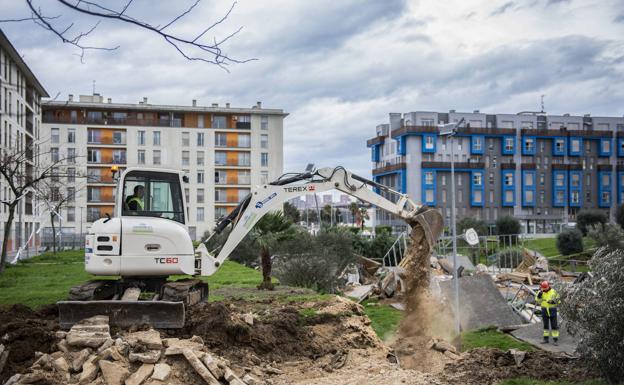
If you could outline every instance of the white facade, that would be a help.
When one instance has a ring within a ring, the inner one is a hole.
[[[260,104],[250,108],[211,107],[154,105],[144,102],[137,104],[104,103],[102,96],[80,96],[79,101],[51,102],[45,105],[41,137],[50,137],[59,130],[59,143],[50,143],[50,148],[57,147],[63,160],[73,148],[76,155],[75,165],[66,165],[75,168],[78,176],[73,184],[77,192],[75,204],[63,210],[64,217],[69,217],[62,225],[64,233],[85,232],[94,220],[104,216],[113,206],[114,192],[111,181],[106,179],[113,164],[121,168],[133,166],[160,167],[186,171],[189,181],[184,187],[188,202],[189,232],[194,239],[200,239],[204,232],[214,227],[215,219],[231,211],[253,186],[276,179],[283,173],[283,119],[288,115],[281,110],[261,108]],[[98,178],[87,178],[99,169],[104,183],[96,183]],[[76,136],[76,143],[68,143],[72,129]],[[150,115],[159,116],[155,121],[145,117]]]

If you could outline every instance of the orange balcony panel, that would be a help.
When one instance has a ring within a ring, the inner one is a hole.
[[[227,133],[226,136],[226,143],[227,147],[238,147],[238,134],[236,133]]]
[[[229,170],[226,173],[226,178],[227,184],[237,184],[238,182],[238,173],[237,171]]]
[[[226,201],[229,203],[237,203],[239,200],[238,189],[227,189],[226,192]]]
[[[238,161],[238,153],[236,152],[227,152],[227,165],[232,166],[237,166],[239,162]]]
[[[197,127],[198,125],[198,114],[194,113],[185,113],[184,116],[184,127]]]

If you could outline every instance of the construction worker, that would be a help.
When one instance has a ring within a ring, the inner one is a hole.
[[[144,211],[144,203],[143,199],[144,193],[144,186],[140,185],[134,186],[134,194],[126,198],[126,204],[129,210],[136,211]]]
[[[549,343],[549,338],[552,329],[553,344],[558,346],[559,333],[557,319],[557,307],[560,303],[560,299],[558,293],[550,285],[548,281],[541,281],[540,289],[536,295],[535,302],[540,305],[544,329],[543,332],[543,343],[545,344]]]

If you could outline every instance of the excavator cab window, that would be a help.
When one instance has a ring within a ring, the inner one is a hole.
[[[178,175],[168,173],[132,171],[124,177],[123,196],[123,205],[122,216],[144,216],[159,217],[176,221],[185,224],[181,188]]]

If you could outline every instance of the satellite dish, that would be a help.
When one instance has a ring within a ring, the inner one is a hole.
[[[472,228],[470,228],[466,230],[465,235],[465,239],[469,245],[474,246],[478,245],[479,243],[479,238],[477,232]]]

